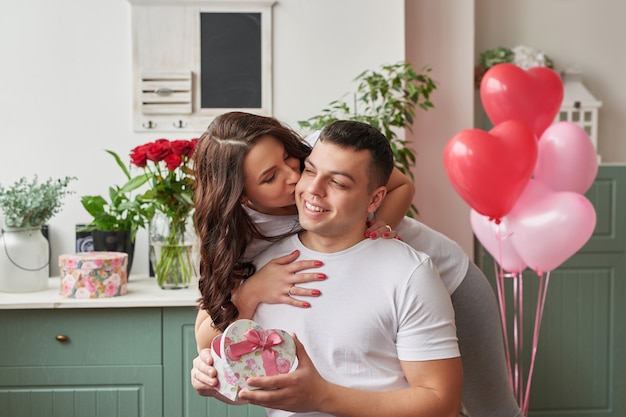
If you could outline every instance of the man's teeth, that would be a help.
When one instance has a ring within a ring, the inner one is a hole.
[[[327,210],[322,209],[321,207],[315,206],[308,202],[306,202],[305,205],[308,210],[319,212],[323,212]]]

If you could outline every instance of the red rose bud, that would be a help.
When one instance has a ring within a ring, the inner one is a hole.
[[[182,139],[180,140],[175,140],[171,142],[171,148],[173,153],[177,155],[189,157],[193,149],[193,145],[191,141]]]
[[[145,149],[145,145],[140,145],[131,150],[130,156],[131,162],[132,163],[138,167],[142,168],[146,166],[147,162],[147,157]]]
[[[171,154],[171,146],[169,141],[165,139],[159,139],[154,142],[146,145],[147,147],[146,149],[147,159],[154,162],[159,162],[165,159],[169,155]]]
[[[172,153],[168,154],[163,160],[167,166],[168,170],[173,171],[178,168],[181,164],[182,163],[182,159],[180,155]]]

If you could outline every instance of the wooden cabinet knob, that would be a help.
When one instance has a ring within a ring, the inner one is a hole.
[[[56,340],[63,343],[69,341],[69,337],[65,335],[61,334],[60,334],[56,336]]]

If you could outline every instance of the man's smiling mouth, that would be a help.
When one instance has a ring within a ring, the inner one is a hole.
[[[305,202],[305,206],[308,210],[316,212],[324,212],[328,210],[326,210],[320,207],[314,205],[306,201]]]

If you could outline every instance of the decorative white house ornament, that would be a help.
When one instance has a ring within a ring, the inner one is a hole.
[[[582,82],[582,72],[571,69],[563,72],[564,94],[563,101],[558,115],[556,121],[566,121],[574,123],[582,127],[589,136],[597,153],[598,125],[598,112],[603,102],[597,100],[587,89]]]

